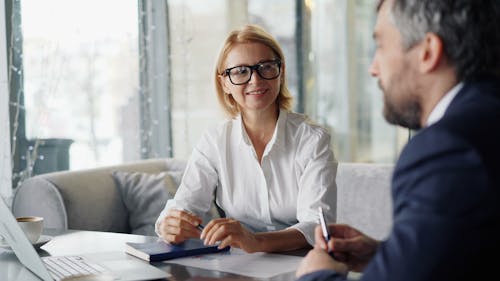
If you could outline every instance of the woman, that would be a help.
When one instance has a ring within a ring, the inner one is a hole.
[[[305,116],[290,112],[292,98],[286,86],[284,55],[276,40],[261,28],[251,24],[230,33],[220,53],[215,70],[215,81],[218,99],[224,110],[231,118],[216,129],[207,131],[193,151],[180,186],[174,198],[168,201],[156,224],[156,232],[168,242],[178,243],[190,238],[201,238],[209,245],[220,243],[219,247],[231,246],[240,248],[248,252],[268,252],[294,250],[314,243],[314,228],[317,223],[319,205],[328,210],[327,219],[334,222],[335,214],[336,190],[335,180],[337,164],[330,146],[330,137],[325,129],[309,123]],[[203,228],[201,216],[209,211],[215,193],[216,204],[225,212],[226,217],[212,220]]]

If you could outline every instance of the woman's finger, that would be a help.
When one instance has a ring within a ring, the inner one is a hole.
[[[217,230],[220,226],[220,225],[225,223],[230,220],[227,218],[222,218],[220,219],[216,219],[212,220],[206,225],[201,233],[200,237],[207,242],[207,241],[211,241],[210,240],[213,235]]]

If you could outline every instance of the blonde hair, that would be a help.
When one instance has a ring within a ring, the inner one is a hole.
[[[224,111],[229,117],[234,118],[240,113],[240,110],[237,103],[231,95],[225,93],[221,84],[219,77],[225,71],[223,64],[229,53],[235,45],[243,43],[260,43],[270,48],[280,61],[284,63],[284,55],[277,41],[272,36],[259,26],[255,25],[246,25],[241,28],[234,30],[230,33],[226,39],[217,59],[214,76],[217,98]],[[282,70],[281,74],[279,95],[277,97],[276,102],[280,109],[291,111],[293,99],[287,87],[285,74]]]

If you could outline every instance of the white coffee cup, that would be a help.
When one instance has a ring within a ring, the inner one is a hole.
[[[28,239],[32,244],[36,243],[39,239],[42,233],[43,229],[43,217],[31,216],[27,216],[23,217],[17,217],[16,219],[21,228],[24,232],[26,235]]]

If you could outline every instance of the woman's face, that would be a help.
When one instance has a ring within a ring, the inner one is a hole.
[[[283,63],[280,74],[276,78],[269,80],[264,79],[253,69],[251,78],[248,82],[241,85],[234,85],[231,81],[228,75],[221,75],[220,77],[222,86],[226,94],[231,94],[238,104],[240,109],[243,113],[253,111],[257,112],[272,111],[276,111],[276,99],[279,93],[281,79],[284,69]],[[228,54],[223,65],[224,69],[232,68],[238,66],[253,66],[260,63],[268,62],[278,59],[272,49],[260,43],[242,43],[234,46]],[[235,77],[240,74],[239,69],[235,69],[232,72],[233,83],[237,81]],[[261,69],[265,69],[264,65]]]

